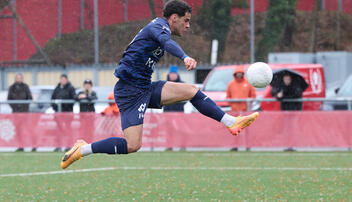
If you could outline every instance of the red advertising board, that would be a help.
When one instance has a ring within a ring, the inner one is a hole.
[[[322,112],[310,111],[294,112],[266,111],[261,113],[257,120],[248,128],[243,131],[240,136],[235,137],[231,135],[223,125],[198,113],[189,114],[177,113],[147,114],[145,118],[143,137],[143,147],[148,148],[152,147],[156,148],[183,147],[187,148],[196,147],[218,147],[222,148],[241,147],[263,147],[267,148],[280,147],[344,147],[352,147],[352,115],[352,111],[334,112]],[[44,114],[35,113],[31,114],[0,114],[0,147],[69,147],[78,139],[83,139],[90,142],[114,136],[122,136],[120,117],[116,116],[103,116],[99,114],[89,113],[74,114],[70,113]]]

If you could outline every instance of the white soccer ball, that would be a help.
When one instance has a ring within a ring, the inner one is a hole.
[[[272,82],[273,75],[272,70],[269,66],[268,64],[261,62],[257,62],[250,65],[246,73],[246,77],[250,84],[253,86],[257,88],[263,88],[270,84],[271,80]]]

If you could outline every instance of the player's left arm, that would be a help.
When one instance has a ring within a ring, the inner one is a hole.
[[[159,41],[163,48],[169,53],[183,60],[188,71],[196,68],[197,63],[195,59],[192,58],[185,54],[181,47],[175,41],[171,39],[171,35],[168,29],[159,25],[157,25],[151,29],[152,37],[158,41]]]
[[[171,54],[177,57],[178,57],[183,60],[186,67],[188,71],[189,71],[196,68],[197,62],[196,60],[192,58],[185,54],[181,47],[173,40],[170,37],[169,39],[165,41],[164,45],[164,49]]]

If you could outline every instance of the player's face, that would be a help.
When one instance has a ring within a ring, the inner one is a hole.
[[[172,32],[173,35],[179,36],[183,36],[186,31],[190,28],[190,25],[191,13],[187,12],[186,13],[184,16],[180,17],[176,14],[175,14]]]

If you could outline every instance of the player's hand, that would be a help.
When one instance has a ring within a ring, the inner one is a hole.
[[[185,65],[188,71],[189,71],[196,68],[197,62],[196,60],[190,57],[186,57],[184,60]]]

